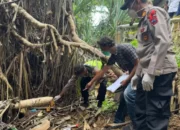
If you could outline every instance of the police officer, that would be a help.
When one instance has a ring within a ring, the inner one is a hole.
[[[172,82],[175,75],[177,71],[177,65],[175,60],[175,56],[172,50],[172,40],[170,28],[170,19],[168,13],[164,9],[147,4],[147,0],[125,0],[125,2],[121,9],[124,10],[128,9],[128,13],[130,17],[135,18],[139,18],[140,20],[138,30],[137,38],[139,42],[139,47],[137,48],[137,52],[140,61],[137,68],[136,73],[132,79],[130,84],[134,87],[137,87],[136,104],[136,130],[168,130],[168,124],[170,113],[170,99],[172,95]]]

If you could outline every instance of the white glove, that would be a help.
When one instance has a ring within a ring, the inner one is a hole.
[[[152,75],[146,73],[143,77],[142,82],[143,90],[145,91],[149,91],[153,90],[153,85],[155,78],[155,77],[156,76]]]
[[[62,96],[58,95],[54,97],[54,101],[56,101],[60,99],[61,97]]]
[[[137,75],[134,75],[131,80],[131,89],[133,90],[137,90],[137,86],[139,78]]]

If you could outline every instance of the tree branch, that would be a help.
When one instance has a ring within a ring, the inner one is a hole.
[[[103,53],[97,49],[87,44],[82,40],[79,38],[75,32],[75,26],[71,15],[68,16],[68,17],[70,24],[73,36],[75,37],[73,38],[75,42],[71,42],[63,40],[57,29],[52,25],[39,22],[39,21],[34,18],[21,7],[18,7],[18,5],[14,3],[10,5],[12,6],[11,7],[15,8],[14,9],[18,8],[18,13],[28,20],[31,24],[39,28],[44,28],[48,27],[54,31],[57,36],[57,40],[61,43],[59,44],[63,44],[67,46],[72,46],[79,47],[91,53],[92,54],[94,54],[99,57],[103,59],[103,60],[107,59]],[[41,47],[44,45],[38,44],[32,44],[24,38],[18,35],[17,33],[13,32],[15,36],[16,36],[23,41],[24,41],[25,44],[30,47]]]

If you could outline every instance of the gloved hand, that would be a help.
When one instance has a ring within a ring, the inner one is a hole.
[[[134,75],[131,80],[131,89],[133,90],[137,90],[137,86],[139,78],[137,75]]]
[[[142,82],[143,90],[145,91],[149,91],[153,90],[153,85],[155,78],[155,77],[156,76],[152,75],[146,73],[143,77]]]
[[[54,97],[54,101],[56,101],[60,99],[61,97],[62,96],[58,95]]]

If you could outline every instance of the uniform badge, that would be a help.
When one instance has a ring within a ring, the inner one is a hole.
[[[146,11],[143,11],[142,16],[143,17],[147,16],[146,15]]]
[[[144,41],[148,41],[148,35],[144,35],[143,38]]]
[[[158,23],[158,20],[156,14],[156,10],[151,10],[151,12],[149,14],[148,18],[151,24],[154,25]]]
[[[149,37],[147,32],[143,33],[142,34],[142,40],[146,42],[147,41],[149,40]]]

